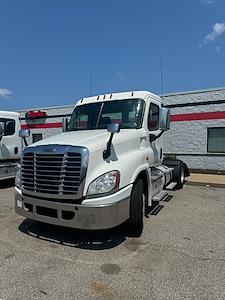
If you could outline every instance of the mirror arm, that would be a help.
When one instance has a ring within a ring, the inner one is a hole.
[[[27,137],[23,137],[23,139],[25,147],[29,146],[28,145],[26,138]]]
[[[111,153],[111,149],[112,141],[114,133],[111,133],[109,140],[107,144],[107,146],[106,150],[103,151],[103,159],[105,160],[110,157]]]
[[[153,134],[151,134],[149,135],[150,141],[151,142],[152,142],[161,137],[165,130],[161,130],[161,131],[157,136]]]
[[[165,130],[162,130],[159,135],[156,136],[156,139],[159,139],[157,138],[161,137]]]

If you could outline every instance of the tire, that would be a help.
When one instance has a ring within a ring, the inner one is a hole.
[[[183,186],[185,181],[185,177],[191,176],[190,175],[189,170],[187,166],[183,161],[177,159],[175,160],[164,160],[163,163],[164,164],[169,167],[174,169],[173,170],[172,175],[173,175],[172,180],[173,181],[177,182],[177,186],[176,187],[177,189],[181,189]]]
[[[143,182],[140,178],[134,185],[132,190],[130,202],[130,215],[129,219],[127,223],[127,228],[130,235],[130,236],[134,236],[137,237],[141,236],[143,229],[143,199],[144,189]]]
[[[180,163],[178,166],[178,170],[177,185],[177,189],[179,189],[183,188],[184,183],[185,179],[185,172],[184,168],[183,163]]]

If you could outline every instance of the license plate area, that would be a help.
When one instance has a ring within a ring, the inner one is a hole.
[[[56,209],[39,206],[36,206],[36,214],[40,215],[54,218],[58,218],[58,213]]]

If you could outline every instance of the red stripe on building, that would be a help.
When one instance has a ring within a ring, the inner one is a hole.
[[[225,119],[225,111],[220,111],[222,112],[209,112],[195,113],[183,114],[171,115],[171,120],[172,122],[187,121],[207,120],[224,119]]]
[[[54,123],[35,124],[25,124],[21,125],[21,128],[24,129],[36,129],[51,128],[61,128],[62,126],[62,122],[56,122]]]
[[[209,112],[195,113],[183,114],[171,115],[171,121],[173,122],[188,121],[192,121],[209,120],[224,119],[225,121],[225,111],[221,111],[223,112]],[[61,128],[62,126],[62,122],[56,122],[54,123],[34,124],[25,124],[21,125],[21,128],[24,129],[38,129],[57,128]]]

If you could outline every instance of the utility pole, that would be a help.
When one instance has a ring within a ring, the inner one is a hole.
[[[92,96],[92,73],[91,71],[90,78],[90,96]]]
[[[161,55],[161,65],[160,63],[161,67],[161,97],[163,98],[164,91],[163,80],[163,58]]]

